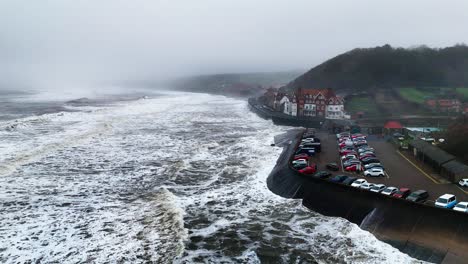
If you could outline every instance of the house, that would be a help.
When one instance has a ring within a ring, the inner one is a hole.
[[[336,96],[332,89],[302,89],[300,88],[293,93],[281,95],[282,97],[279,101],[279,110],[286,114],[294,116],[309,117],[318,117],[330,119],[345,119],[350,117],[344,113],[344,100],[342,97]]]
[[[459,112],[462,110],[462,106],[461,102],[457,99],[427,99],[425,103],[428,107],[435,111],[440,112]]]

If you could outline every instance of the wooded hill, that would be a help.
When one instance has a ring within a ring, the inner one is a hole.
[[[468,46],[460,45],[438,49],[432,49],[424,46],[409,49],[399,48],[394,48],[389,45],[385,45],[380,47],[355,49],[335,57],[315,67],[288,84],[286,89],[290,90],[300,88],[330,87],[336,90],[363,91],[370,90],[374,88],[413,87],[468,87]]]

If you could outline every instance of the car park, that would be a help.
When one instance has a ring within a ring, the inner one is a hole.
[[[393,197],[405,199],[411,192],[410,189],[406,188],[400,188],[397,192],[392,195]]]
[[[356,172],[360,171],[361,169],[361,165],[359,164],[355,164],[345,167],[345,171]]]
[[[371,168],[364,171],[364,176],[380,177],[384,177],[385,175],[383,168],[379,168],[373,167],[375,168]]]
[[[467,179],[463,179],[459,181],[459,185],[463,187],[467,187],[468,185],[468,177]]]
[[[457,204],[456,196],[452,194],[445,194],[441,196],[435,201],[435,206],[444,208],[451,209]]]
[[[352,183],[351,186],[354,187],[359,187],[363,184],[368,182],[364,179],[358,179]]]
[[[330,181],[339,183],[344,182],[348,177],[349,179],[349,176],[343,175],[337,175],[335,176],[331,178],[330,177]]]
[[[374,186],[370,188],[370,191],[379,193],[385,189],[387,187],[383,184],[375,184]]]
[[[310,175],[316,173],[317,169],[317,167],[314,163],[314,166],[308,166],[304,168],[299,170],[300,173],[306,174]]]
[[[468,202],[460,202],[452,209],[454,210],[466,213],[468,213]]]
[[[421,203],[425,201],[429,196],[428,192],[424,190],[418,190],[413,192],[405,199],[407,200],[415,202],[419,202]]]
[[[338,138],[347,137],[350,137],[351,136],[349,132],[342,132],[338,134],[336,134],[337,139]]]
[[[357,140],[359,141],[354,141],[354,145],[358,147],[363,145],[367,145],[367,141],[365,140]]]
[[[394,187],[388,187],[386,188],[381,192],[382,194],[391,196],[392,195],[398,191],[398,188]]]
[[[368,183],[364,183],[359,186],[359,188],[363,189],[368,190],[374,186],[374,184],[372,183],[366,182]]]
[[[323,179],[327,178],[332,175],[331,174],[331,173],[327,171],[318,171],[320,172],[316,172],[314,175],[314,177],[320,178]]]
[[[326,168],[333,171],[338,171],[340,168],[337,163],[328,163],[327,165],[326,163]]]

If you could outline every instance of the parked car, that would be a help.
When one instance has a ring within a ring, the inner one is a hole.
[[[362,147],[358,148],[358,151],[359,153],[367,151],[375,151],[375,149],[371,147]]]
[[[410,189],[406,188],[400,188],[397,192],[393,194],[393,197],[405,199],[410,193],[411,192]]]
[[[400,133],[393,133],[393,137],[397,138],[404,137],[404,135]]]
[[[424,190],[418,190],[413,192],[405,199],[407,200],[415,202],[421,202],[421,203],[425,201],[429,196],[428,192]]]
[[[361,156],[366,155],[368,154],[371,154],[375,156],[376,154],[372,151],[365,151],[358,154]]]
[[[343,155],[341,158],[341,160],[356,159],[357,159],[357,156],[354,154],[346,154],[348,155]]]
[[[307,164],[303,164],[301,163],[299,164],[293,164],[292,167],[297,170],[300,170],[305,168],[309,166]]]
[[[354,150],[344,150],[339,152],[341,153],[340,154],[342,155],[355,154],[353,155],[357,154]]]
[[[340,183],[344,182],[345,180],[349,178],[349,176],[343,175],[337,175],[333,177],[330,180],[330,181]]]
[[[350,137],[351,136],[349,132],[342,132],[338,134],[336,134],[336,136],[338,139],[344,137]]]
[[[368,183],[364,183],[359,186],[359,188],[363,189],[368,190],[374,186],[374,184],[372,183],[366,182]]]
[[[358,147],[363,145],[367,145],[367,141],[365,140],[358,140],[356,141],[355,139],[354,144],[357,148]]]
[[[468,213],[468,202],[460,202],[452,209],[454,210],[466,213]]]
[[[371,168],[364,171],[364,176],[383,177],[385,176],[383,168],[381,168],[373,167],[375,168]]]
[[[353,133],[355,134],[351,134],[351,138],[359,138],[360,137],[365,138],[367,137],[363,134],[359,133]]]
[[[366,169],[370,169],[375,167],[382,168],[384,169],[383,165],[379,163],[372,163],[364,165],[365,170]]]
[[[338,171],[340,168],[338,164],[336,163],[328,163],[327,165],[326,163],[326,168],[333,171]]]
[[[368,157],[361,160],[361,161],[365,166],[365,164],[376,163],[380,163],[380,160],[376,159],[378,158],[372,157]]]
[[[302,154],[298,154],[294,156],[293,160],[304,159],[306,159],[306,161],[309,157],[309,155],[305,153],[300,153]]]
[[[309,155],[310,156],[316,155],[315,154],[315,147],[311,148],[301,147],[299,147],[295,154],[299,154],[304,153]]]
[[[308,166],[304,168],[299,170],[300,173],[311,175],[315,173],[316,173],[317,169],[317,167],[314,163],[315,166]]]
[[[376,155],[372,153],[369,153],[367,154],[360,155],[360,158],[358,159],[362,160],[366,158],[371,158],[369,157],[376,158]]]
[[[459,185],[463,187],[467,187],[468,185],[468,177],[467,179],[463,179],[459,181]]]
[[[356,172],[360,171],[361,169],[361,165],[359,164],[355,164],[345,167],[345,171]]]
[[[332,175],[331,174],[331,173],[327,171],[318,171],[320,172],[316,172],[314,175],[314,177],[320,178],[323,179],[327,178]]]
[[[398,191],[398,188],[394,187],[388,187],[386,188],[381,192],[382,194],[391,196],[392,195]]]
[[[361,162],[359,160],[355,159],[351,159],[351,160],[344,161],[343,163],[343,167],[347,167],[353,165],[361,165]]]
[[[438,207],[446,208],[451,209],[457,204],[456,196],[452,194],[445,194],[441,196],[435,201],[435,206]]]
[[[292,163],[293,165],[298,164],[303,164],[308,165],[308,161],[305,159],[296,159],[298,160],[293,160]]]
[[[353,187],[359,187],[363,184],[368,182],[364,179],[358,179],[354,181],[351,185]]]
[[[349,177],[345,179],[342,183],[345,185],[350,185],[355,181],[358,179],[358,178],[350,176],[347,176]]]
[[[383,184],[375,184],[374,186],[370,188],[370,191],[379,193],[385,189],[387,187]]]

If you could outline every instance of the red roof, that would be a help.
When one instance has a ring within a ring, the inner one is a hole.
[[[396,121],[388,121],[384,126],[384,128],[391,129],[399,129],[403,128],[403,127],[400,122]]]

